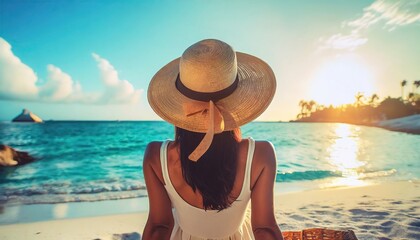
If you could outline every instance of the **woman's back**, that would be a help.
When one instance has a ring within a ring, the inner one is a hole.
[[[176,190],[179,194],[186,202],[195,207],[199,208],[204,209],[203,203],[203,199],[199,191],[194,191],[188,184],[183,177],[182,173],[181,164],[179,153],[179,145],[175,142],[169,142],[167,154],[169,175],[173,185]],[[249,146],[249,139],[243,139],[238,145],[238,149],[236,161],[237,161],[237,165],[236,175],[232,190],[230,195],[231,197],[231,203],[238,197],[241,191],[245,174],[245,171]]]
[[[202,197],[199,191],[194,192],[190,186],[185,181],[180,170],[179,157],[177,146],[174,144],[168,148],[169,142],[162,143],[160,154],[161,165],[163,178],[167,192],[174,208],[173,212],[175,221],[171,239],[205,239],[209,238],[214,239],[253,239],[252,229],[250,219],[249,210],[247,211],[251,193],[250,182],[250,178],[251,168],[254,150],[254,140],[250,139],[242,141],[239,145],[237,171],[239,174],[235,178],[235,182],[231,194],[231,206],[220,211],[216,210],[204,210],[202,204]]]
[[[175,142],[171,142],[165,147],[165,143],[153,142],[148,145],[145,156],[144,169],[146,181],[150,178],[154,178],[155,184],[147,183],[150,200],[154,202],[151,206],[149,214],[149,221],[154,219],[150,216],[157,217],[162,222],[166,222],[168,229],[168,239],[172,232],[179,233],[179,219],[174,220],[179,214],[189,222],[194,222],[205,227],[206,218],[211,218],[211,214],[217,214],[217,211],[211,210],[206,211],[203,209],[202,196],[198,191],[194,192],[191,188],[185,181],[182,175],[181,164],[179,158],[179,147]],[[273,190],[276,165],[274,150],[271,143],[264,141],[256,141],[253,149],[249,149],[250,141],[254,140],[245,139],[238,143],[237,174],[232,192],[232,196],[237,200],[244,200],[249,207],[247,200],[252,199],[251,204],[251,208],[245,209],[242,205],[244,217],[244,224],[237,229],[237,231],[233,231],[238,239],[238,231],[248,236],[252,235],[252,231],[262,230],[266,228],[279,228],[275,225],[269,225],[276,222],[273,215],[267,214],[273,211],[273,203],[272,190]],[[168,175],[170,180],[165,180],[165,166],[161,163],[165,159],[167,163]],[[175,201],[185,210],[176,213],[172,207],[175,207]],[[224,226],[219,228],[217,232],[232,231]],[[195,239],[202,239],[211,238],[212,236],[198,234],[201,238]],[[162,158],[162,150],[167,148],[166,153],[167,159]],[[249,218],[250,209],[252,209],[252,219]],[[264,239],[270,239],[271,233]],[[240,196],[243,189],[244,191],[244,196]],[[223,219],[223,213],[218,216]],[[238,197],[245,197],[245,199],[238,199]],[[169,190],[170,187],[173,187],[173,191]],[[183,236],[189,236],[192,234],[186,234]],[[254,239],[246,237],[242,239]],[[162,199],[162,195],[167,196]],[[174,196],[178,200],[174,201]],[[182,238],[172,238],[175,239],[184,239]],[[146,177],[150,175],[155,177]],[[155,194],[160,197],[154,197]]]

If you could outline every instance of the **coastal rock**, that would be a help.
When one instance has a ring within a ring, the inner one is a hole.
[[[14,153],[13,149],[5,145],[0,145],[0,165],[3,166],[14,166],[18,164],[19,163],[15,160],[14,159]]]
[[[18,151],[6,145],[0,144],[0,167],[3,166],[13,166],[26,164],[31,162],[35,160],[35,159],[26,152]]]
[[[27,109],[23,109],[22,113],[13,119],[12,122],[43,122],[43,120],[39,117],[28,110]]]

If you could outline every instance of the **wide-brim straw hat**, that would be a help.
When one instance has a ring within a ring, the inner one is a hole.
[[[160,69],[151,80],[148,90],[148,100],[153,110],[162,118],[173,125],[190,131],[211,134],[235,129],[255,119],[263,113],[273,99],[276,89],[276,80],[273,72],[269,65],[257,57],[247,54],[234,51],[232,47],[221,41],[213,39],[207,39],[194,44],[187,49],[180,58],[175,59]]]

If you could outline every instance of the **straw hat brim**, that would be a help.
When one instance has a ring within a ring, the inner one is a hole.
[[[254,120],[264,112],[269,105],[273,98],[276,90],[276,82],[274,73],[267,63],[256,57],[244,53],[236,52],[238,67],[238,76],[239,82],[237,88],[233,93],[226,97],[217,101],[216,105],[220,111],[224,119],[224,131],[232,130]],[[179,73],[179,66],[180,58],[177,58],[166,65],[157,72],[152,79],[149,85],[148,92],[148,100],[153,110],[162,118],[166,121],[176,126],[190,131],[203,133],[207,132],[207,127],[208,123],[206,114],[195,114],[188,117],[184,112],[184,105],[197,101],[185,96],[177,90],[175,82]]]

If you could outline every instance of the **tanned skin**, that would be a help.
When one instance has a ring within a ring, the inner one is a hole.
[[[251,171],[251,209],[252,207],[251,221],[255,239],[258,240],[282,240],[283,238],[274,216],[273,192],[276,170],[276,161],[274,149],[270,142],[263,141],[256,141],[255,149]],[[170,199],[164,187],[165,183],[163,178],[160,161],[160,152],[161,142],[151,142],[147,147],[144,158],[143,168],[149,199],[149,213],[147,222],[142,237],[146,240],[160,240],[169,239],[174,224]],[[167,154],[169,175],[172,183],[180,196],[188,203],[193,206],[203,209],[202,197],[199,191],[194,192],[190,186],[185,181],[182,175],[181,164],[179,156],[179,145],[175,142],[171,142],[168,146]],[[243,184],[248,148],[248,140],[245,139],[238,143],[238,159],[236,179],[231,193],[232,203],[239,195]]]

